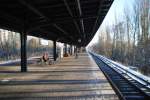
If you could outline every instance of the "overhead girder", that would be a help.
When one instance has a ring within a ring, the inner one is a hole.
[[[90,41],[94,35],[100,24],[101,24],[113,1],[114,0],[38,0],[16,0],[9,2],[8,1],[10,0],[1,0],[0,3],[0,8],[1,8],[0,12],[2,13],[0,17],[0,24],[1,28],[6,28],[4,29],[12,30],[17,32],[21,32],[24,28],[23,24],[26,24],[26,30],[29,35],[32,35],[37,36],[36,32],[41,35],[37,35],[48,39],[57,38],[61,38],[60,41],[63,42],[73,43],[77,45],[81,45],[86,46]],[[78,43],[78,39],[80,39],[83,41],[80,43]],[[9,13],[7,12],[10,11]]]

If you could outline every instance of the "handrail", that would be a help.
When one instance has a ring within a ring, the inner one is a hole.
[[[140,83],[148,88],[150,88],[150,78],[146,76],[144,76],[144,75],[137,72],[131,69],[130,69],[127,67],[119,63],[113,61],[101,55],[95,54],[97,53],[89,52],[90,53],[99,57],[99,59],[100,59],[106,63],[111,67],[113,67],[113,69],[117,68],[119,70],[123,72],[124,70],[125,74],[126,74],[133,79]]]

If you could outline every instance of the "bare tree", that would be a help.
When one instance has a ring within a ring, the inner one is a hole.
[[[133,6],[133,22],[131,23],[132,25],[133,39],[133,47],[132,56],[133,54],[132,58],[133,56],[132,61],[132,65],[135,65],[136,49],[136,43],[139,39],[140,35],[139,26],[139,10],[140,12],[139,5],[140,3],[136,1],[135,0],[135,4]]]
[[[124,10],[124,14],[126,26],[126,30],[127,40],[127,56],[126,54],[127,60],[126,58],[127,62],[131,61],[128,59],[131,59],[131,54],[130,56],[131,52],[131,30],[130,32],[131,28],[131,23],[130,12],[128,11],[131,11],[127,8],[125,9]]]

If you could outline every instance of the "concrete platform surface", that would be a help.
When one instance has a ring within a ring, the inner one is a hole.
[[[20,66],[2,67],[0,67],[0,100],[118,100],[118,98],[114,91],[103,74],[98,67],[91,57],[86,53],[80,53],[78,59],[76,59],[72,56],[61,59],[61,61],[54,65],[41,65],[37,64],[29,65],[28,68],[28,72],[24,73],[19,72],[20,68]]]

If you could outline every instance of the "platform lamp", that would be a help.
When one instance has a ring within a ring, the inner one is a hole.
[[[78,42],[79,43],[81,43],[81,39],[79,37]]]

